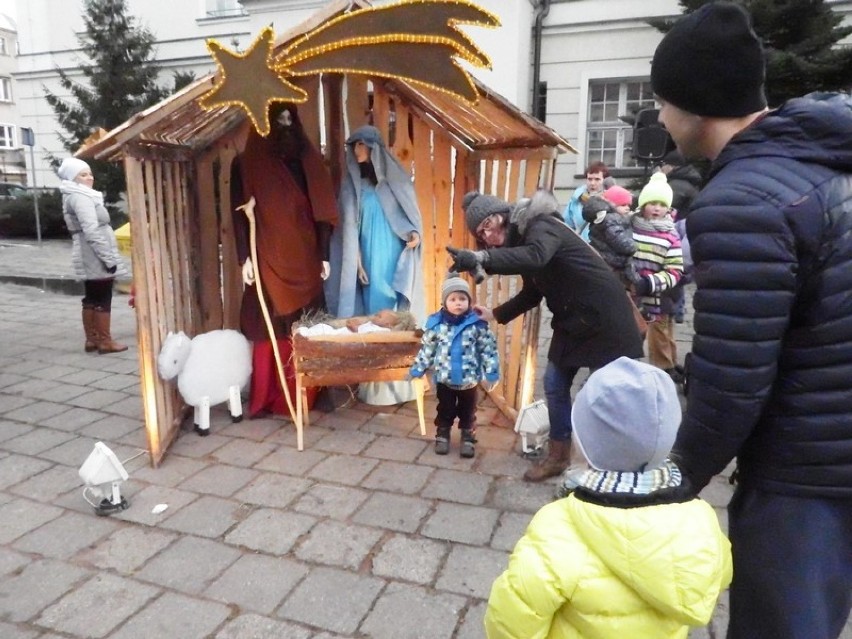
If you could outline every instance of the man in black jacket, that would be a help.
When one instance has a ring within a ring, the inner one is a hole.
[[[622,356],[637,358],[643,357],[642,339],[635,322],[629,300],[622,285],[612,270],[577,233],[570,229],[561,218],[556,199],[548,191],[539,191],[530,199],[521,200],[514,206],[496,197],[473,192],[466,195],[463,204],[466,226],[486,250],[471,251],[448,248],[455,261],[453,271],[473,271],[482,266],[488,274],[520,274],[524,285],[516,295],[492,310],[479,306],[474,307],[487,320],[495,319],[503,325],[536,306],[544,299],[553,315],[552,324],[553,332],[544,380],[544,387],[550,420],[550,441],[548,457],[525,472],[524,480],[536,482],[558,475],[566,469],[569,463],[572,427],[571,420],[571,388],[576,373],[583,367],[598,368]]]
[[[688,405],[672,456],[698,492],[736,456],[738,485],[729,507],[729,531],[735,556],[728,639],[837,639],[852,609],[852,208],[852,99],[847,95],[816,94],[791,100],[769,111],[764,96],[764,54],[747,14],[738,4],[715,1],[680,19],[661,41],[652,60],[651,83],[661,105],[660,119],[686,157],[712,159],[709,181],[693,202],[686,227],[696,271],[695,332],[690,369]]]

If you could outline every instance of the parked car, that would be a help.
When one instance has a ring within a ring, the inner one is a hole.
[[[16,183],[6,182],[0,182],[0,199],[14,199],[26,196],[29,190],[24,186]]]

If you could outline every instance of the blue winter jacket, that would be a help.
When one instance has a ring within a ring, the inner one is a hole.
[[[499,355],[495,336],[486,322],[471,310],[463,318],[458,324],[452,325],[443,320],[441,311],[432,314],[426,320],[421,348],[410,371],[411,377],[422,377],[429,368],[433,369],[435,382],[454,387],[463,388],[474,386],[484,379],[489,382],[496,382],[499,378]]]
[[[817,94],[791,100],[736,135],[713,163],[710,182],[695,199],[686,226],[695,267],[695,331],[687,411],[676,442],[674,457],[699,488],[737,456],[741,482],[776,493],[852,498],[852,98],[841,95]]]

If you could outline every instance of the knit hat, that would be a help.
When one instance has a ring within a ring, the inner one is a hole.
[[[462,202],[462,208],[465,214],[465,221],[467,226],[471,233],[475,234],[480,224],[488,217],[493,214],[508,214],[511,210],[511,204],[497,197],[472,191],[465,195]]]
[[[763,110],[767,106],[764,92],[765,70],[764,51],[760,40],[751,27],[749,14],[737,4],[730,2],[711,2],[680,18],[662,39],[654,54],[651,71],[651,82],[654,93],[682,110],[699,116],[722,117],[739,117]]]
[[[583,387],[578,393],[572,409],[571,419],[576,440],[584,456],[594,469],[625,472],[641,472],[658,467],[665,461],[674,443],[681,420],[681,407],[674,382],[666,372],[654,366],[625,357],[621,357],[591,374]]]
[[[598,195],[594,195],[589,197],[583,205],[582,214],[584,220],[592,224],[598,223],[603,220],[606,214],[612,210],[613,204]]]
[[[638,205],[640,209],[650,202],[661,202],[670,208],[672,204],[673,196],[673,191],[667,180],[666,175],[660,171],[652,175],[647,185],[641,191],[639,196]]]
[[[85,161],[72,157],[68,157],[63,160],[57,171],[57,175],[64,180],[73,181],[82,170],[90,170],[90,166]]]
[[[469,284],[456,272],[450,271],[444,281],[442,286],[441,293],[442,306],[446,306],[447,297],[454,292],[462,292],[466,294],[469,300],[471,299],[471,292]]]
[[[609,202],[616,206],[631,206],[633,201],[633,197],[632,193],[623,187],[616,185],[611,187],[610,187],[603,193],[603,197]]]

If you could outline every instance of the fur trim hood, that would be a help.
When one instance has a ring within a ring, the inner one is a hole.
[[[530,221],[535,218],[541,216],[550,215],[554,216],[561,221],[560,207],[558,202],[550,190],[540,189],[535,192],[531,198],[522,198],[518,200],[514,206],[509,219],[510,223],[516,226],[521,236],[525,234]]]

